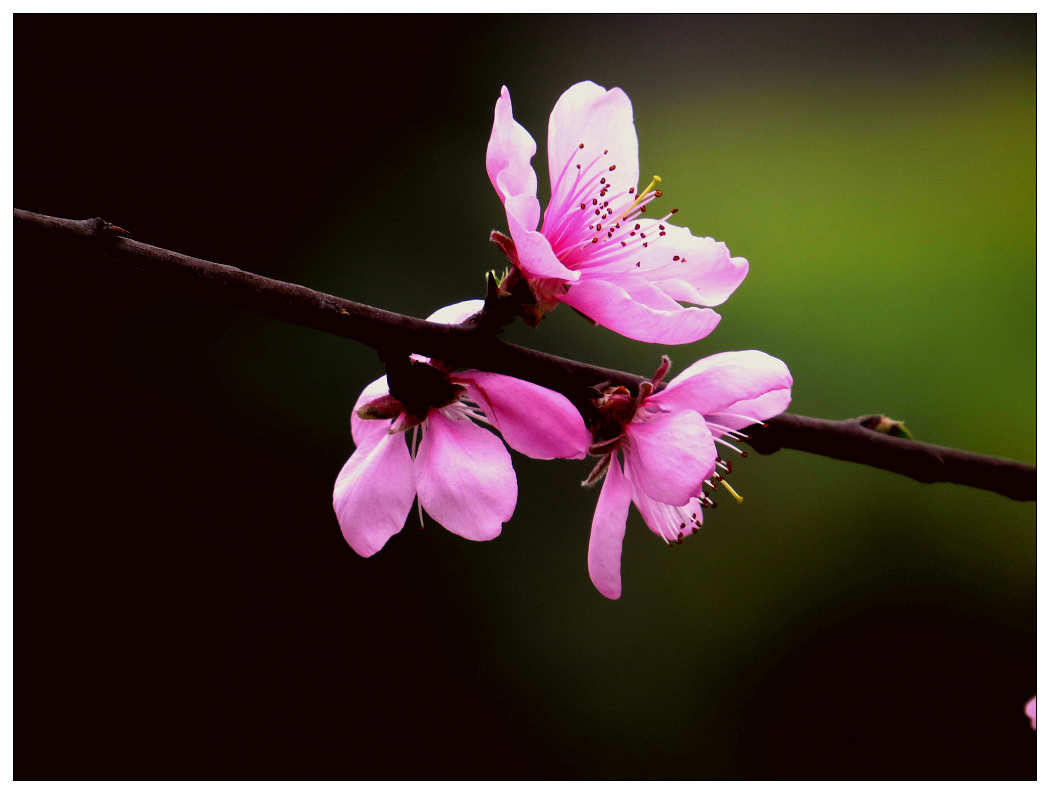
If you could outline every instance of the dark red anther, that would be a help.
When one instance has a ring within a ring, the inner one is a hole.
[[[616,165],[614,164],[612,165],[610,165],[608,169],[609,171],[613,171],[616,169]]]
[[[579,149],[583,149],[584,147],[584,143],[581,142],[578,147]]]
[[[678,261],[680,258],[680,256],[676,255],[673,256],[673,261]]]

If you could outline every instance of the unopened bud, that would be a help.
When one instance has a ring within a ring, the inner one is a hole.
[[[905,425],[903,421],[895,420],[883,415],[869,416],[860,422],[867,429],[892,436],[913,439],[912,435]]]

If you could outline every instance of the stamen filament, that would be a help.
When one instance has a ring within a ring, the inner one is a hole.
[[[747,457],[747,454],[738,447],[722,438],[716,437],[712,439],[716,444],[721,444],[739,454],[743,457]]]

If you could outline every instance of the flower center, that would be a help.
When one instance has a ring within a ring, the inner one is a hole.
[[[648,247],[647,232],[650,237],[666,234],[666,229],[661,225],[676,209],[658,221],[645,220],[643,230],[642,217],[650,202],[662,196],[662,191],[654,187],[663,180],[656,174],[647,187],[638,195],[632,186],[623,191],[614,186],[611,172],[616,165],[610,165],[607,171],[599,168],[591,179],[573,187],[569,196],[556,206],[556,197],[552,201],[545,218],[543,232],[550,242],[557,257],[567,266],[593,266],[603,255],[612,255],[621,260],[626,253],[623,249]],[[657,230],[650,228],[654,223],[661,227]]]
[[[456,404],[464,388],[450,381],[448,374],[437,368],[421,361],[407,360],[388,364],[388,385],[391,392],[361,406],[356,412],[358,417],[367,420],[399,420],[392,423],[389,432],[393,434],[400,433],[417,426],[424,421],[431,410]]]
[[[419,361],[409,360],[405,365],[388,366],[388,380],[391,395],[401,402],[407,414],[424,416],[429,410],[444,406],[456,401],[463,388],[452,383],[446,373],[430,364]]]
[[[650,380],[642,381],[638,388],[638,396],[633,396],[625,386],[607,386],[593,402],[600,418],[591,429],[595,442],[590,449],[591,454],[598,455],[603,454],[616,448],[622,439],[627,425],[634,421],[644,421],[660,409],[647,410],[644,404],[646,399],[659,389],[671,366],[671,359],[664,354],[656,371]]]

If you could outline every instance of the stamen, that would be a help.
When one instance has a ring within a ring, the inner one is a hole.
[[[731,449],[739,454],[743,457],[747,458],[747,453],[737,447],[733,444],[726,441],[722,438],[717,437],[713,439],[715,443],[719,443]]]
[[[443,407],[439,410],[447,417],[453,420],[474,420],[485,425],[493,426],[492,422],[484,415],[476,405],[466,403],[461,400]]]
[[[591,176],[588,182],[581,187],[582,178],[606,155],[602,154],[594,158],[586,167],[581,169],[581,163],[576,164],[577,173],[573,185],[568,189],[566,194],[556,206],[555,199],[559,194],[552,191],[551,201],[544,216],[544,221],[540,231],[552,241],[564,233],[565,224],[572,214],[566,211],[568,207],[573,206],[583,200],[592,185],[597,184],[598,174]],[[562,222],[557,229],[548,229],[547,220],[553,217],[559,217]],[[574,157],[577,150],[573,150]]]
[[[552,195],[558,195],[558,191],[561,185],[565,175],[568,171],[570,166],[575,159],[578,152],[578,149],[574,149],[571,154],[558,177],[556,182],[552,189]],[[583,145],[581,143],[579,149],[583,149]]]
[[[713,417],[720,416],[724,416],[737,419],[746,420],[749,425],[754,424],[765,427],[767,424],[756,417],[735,413],[730,413],[722,411],[709,415]]]
[[[705,416],[705,420],[709,428],[713,430],[724,434],[735,440],[744,440],[748,439],[748,435],[736,430],[735,430],[725,425],[709,420],[709,418]]]
[[[702,521],[698,515],[699,509],[696,504],[707,506],[701,497],[697,496],[687,504],[682,506],[675,506],[662,503],[654,503],[652,507],[652,517],[657,525],[654,529],[658,532],[667,545],[682,543],[687,536],[694,534],[702,528]]]

